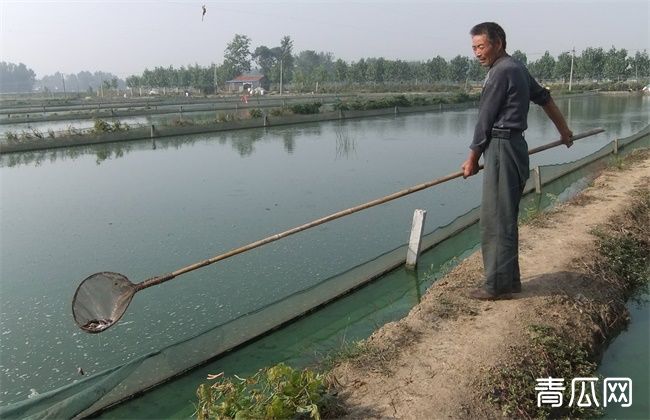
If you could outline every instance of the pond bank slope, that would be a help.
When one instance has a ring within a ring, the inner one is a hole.
[[[429,289],[421,302],[403,319],[380,328],[362,346],[361,356],[341,361],[332,372],[340,386],[339,394],[349,418],[468,418],[523,417],[542,415],[581,415],[564,409],[540,411],[536,408],[535,377],[565,377],[565,385],[575,376],[596,376],[593,371],[608,342],[626,326],[629,318],[625,303],[634,287],[625,276],[609,273],[614,264],[607,262],[594,229],[637,239],[634,246],[642,257],[641,275],[647,282],[650,191],[650,153],[646,150],[629,157],[618,169],[613,167],[600,174],[587,189],[570,201],[530,221],[520,228],[520,257],[523,291],[510,301],[480,302],[465,297],[471,289],[481,284],[482,266],[480,252],[471,256]]]

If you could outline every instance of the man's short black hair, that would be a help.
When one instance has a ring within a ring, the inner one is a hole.
[[[501,26],[494,22],[484,22],[474,26],[470,31],[470,35],[474,36],[481,35],[487,35],[488,40],[494,45],[498,39],[499,41],[500,39],[504,52],[506,48],[506,36],[505,32]]]

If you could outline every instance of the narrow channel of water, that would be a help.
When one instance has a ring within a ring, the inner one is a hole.
[[[608,347],[601,362],[599,373],[605,378],[630,378],[632,382],[632,406],[623,408],[621,404],[610,404],[605,410],[604,419],[648,419],[650,415],[650,405],[648,396],[650,391],[650,294],[646,293],[635,300],[628,302],[628,308],[630,312],[631,320],[627,330],[621,333]]]

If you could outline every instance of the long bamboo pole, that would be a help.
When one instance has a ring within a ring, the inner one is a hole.
[[[372,207],[379,205],[463,176],[463,171],[459,171],[454,173],[423,183],[414,186],[365,203],[329,215],[254,242],[202,261],[198,262],[161,276],[153,277],[135,285],[137,291],[168,281],[178,276],[214,263],[248,251],[308,229]],[[561,140],[558,140],[529,150],[529,155],[543,151],[563,144]],[[578,140],[606,131],[602,128],[597,128],[573,136],[572,140]],[[478,168],[483,170],[483,164]]]

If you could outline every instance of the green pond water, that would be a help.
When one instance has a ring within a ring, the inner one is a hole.
[[[650,417],[650,406],[648,396],[650,388],[650,294],[645,293],[635,300],[628,303],[631,319],[628,329],[620,334],[610,345],[605,353],[598,373],[605,378],[612,378],[617,377],[630,378],[632,382],[632,406],[623,408],[620,404],[610,404],[605,410],[605,419],[646,419]]]
[[[80,366],[89,375],[196,335],[201,332],[362,264],[407,242],[414,208],[427,209],[426,233],[478,205],[481,179],[458,180],[311,230],[202,269],[138,294],[120,323],[100,335],[88,335],[76,328],[70,313],[71,298],[81,279],[100,270],[125,273],[133,282],[170,271],[317,218],[458,170],[466,155],[477,110],[465,110],[260,129],[167,139],[0,156],[0,406],[68,384],[79,378],[77,370]],[[475,241],[467,238],[420,265],[427,269],[415,278],[405,272],[401,276],[405,289],[390,282],[378,282],[318,312],[320,316],[306,318],[220,360],[222,370],[233,372],[250,371],[254,366],[287,359],[311,360],[342,341],[363,337],[379,325],[406,312],[448,259],[473,249]],[[554,149],[532,157],[531,165],[571,161],[593,152],[616,137],[624,137],[646,126],[650,119],[650,98],[638,96],[610,97],[601,96],[558,101],[575,133],[602,125],[608,132],[576,143],[571,149]],[[531,147],[557,139],[555,129],[538,108],[532,108],[526,137]],[[184,392],[182,402],[158,411],[187,416],[192,393]],[[186,377],[186,389],[204,377],[204,371]],[[140,414],[156,417],[151,405],[144,402]],[[177,397],[179,387],[163,390]],[[136,400],[125,410],[138,410]]]

